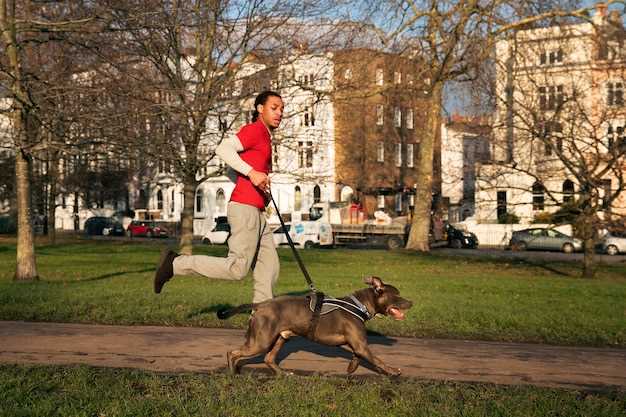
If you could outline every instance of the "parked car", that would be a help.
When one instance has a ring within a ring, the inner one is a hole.
[[[473,233],[463,229],[459,227],[456,227],[446,222],[445,226],[445,230],[447,238],[448,246],[452,248],[458,249],[463,248],[468,248],[473,249],[478,248],[479,242],[477,236]]]
[[[168,237],[168,231],[154,221],[133,220],[128,226],[126,233],[129,237],[143,236],[148,237]]]
[[[553,229],[539,228],[530,228],[518,231],[514,231],[509,243],[509,247],[513,250],[525,250],[529,249],[540,250],[551,250],[562,251],[565,253],[569,253],[582,250],[582,240],[572,237]]]
[[[208,244],[225,244],[230,236],[231,232],[230,226],[225,217],[223,221],[219,218],[212,230],[205,234],[202,239],[203,243]]]
[[[621,253],[626,253],[626,233],[617,233],[608,233],[604,235],[600,242],[598,246],[601,253],[605,253],[609,255],[617,255]]]
[[[124,229],[122,225],[119,221],[111,217],[95,216],[87,219],[84,224],[84,230],[87,235],[117,235],[124,236]]]

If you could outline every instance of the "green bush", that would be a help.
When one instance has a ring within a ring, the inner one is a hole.
[[[519,216],[513,213],[508,212],[498,217],[498,223],[501,224],[519,224],[520,220]]]
[[[549,224],[553,223],[553,217],[552,213],[546,212],[540,212],[535,214],[533,219],[530,223],[543,224]]]

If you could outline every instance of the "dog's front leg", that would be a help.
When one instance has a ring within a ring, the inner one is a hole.
[[[366,342],[360,341],[351,346],[356,356],[362,358],[366,360],[378,368],[382,372],[392,376],[398,376],[401,374],[401,370],[399,368],[395,368],[388,366],[379,358],[374,355],[369,348]],[[349,366],[348,370],[350,370],[352,363],[356,360],[353,358]],[[357,360],[357,364],[354,368],[356,371],[356,366],[358,366],[358,357]]]
[[[359,357],[355,354],[353,352],[353,355],[347,369],[347,373],[350,374],[354,373],[358,367],[359,365]]]

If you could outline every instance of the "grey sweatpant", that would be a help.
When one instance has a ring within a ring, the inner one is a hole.
[[[174,275],[189,275],[198,274],[211,278],[229,280],[242,280],[247,274],[251,267],[257,248],[257,244],[260,235],[260,243],[256,263],[253,270],[254,288],[253,303],[257,303],[273,298],[273,289],[279,274],[279,260],[273,239],[272,232],[266,221],[264,213],[257,208],[249,205],[229,201],[227,215],[231,230],[231,235],[228,241],[229,251],[227,257],[217,257],[201,255],[186,256],[182,255],[175,258],[173,263]]]

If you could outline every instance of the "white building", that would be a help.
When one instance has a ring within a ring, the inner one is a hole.
[[[601,200],[624,189],[621,177],[625,169],[623,152],[620,158],[620,146],[624,146],[625,119],[624,106],[624,32],[620,15],[607,14],[606,5],[599,4],[593,22],[522,30],[496,45],[496,110],[493,134],[492,162],[478,165],[476,196],[476,220],[484,223],[497,222],[500,217],[514,213],[524,224],[541,218],[575,197],[581,187],[574,172],[596,178],[592,198]],[[608,209],[617,214],[626,214],[626,197],[623,191]],[[616,170],[605,170],[612,162]],[[622,159],[611,162],[614,157]]]

